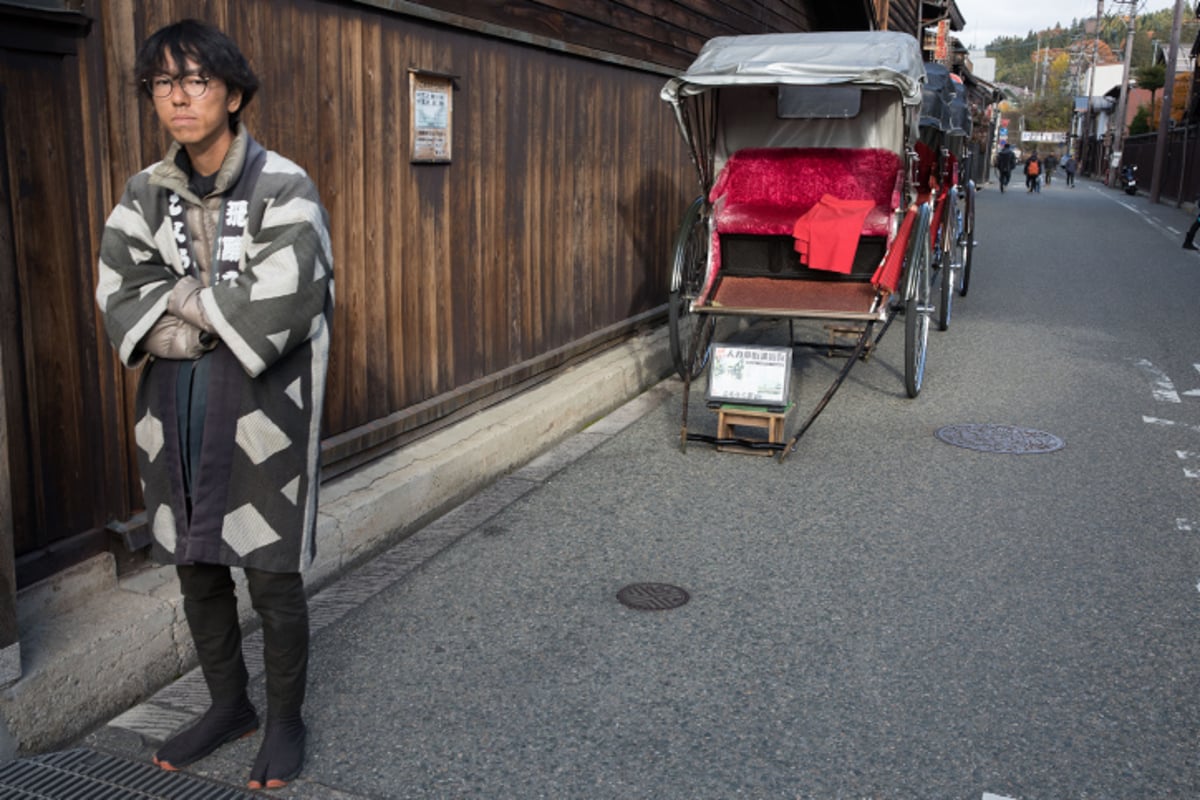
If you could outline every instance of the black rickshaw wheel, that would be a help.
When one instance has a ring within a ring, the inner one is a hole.
[[[941,268],[938,270],[940,295],[938,307],[938,330],[943,331],[947,330],[950,324],[957,269],[959,265],[958,250],[959,237],[957,191],[952,187],[947,194],[943,218],[939,226],[938,239],[935,245],[938,249]]]
[[[930,276],[931,249],[929,245],[929,223],[931,212],[928,205],[922,205],[906,252],[905,307],[905,389],[910,398],[916,398],[921,390],[926,361],[929,327],[930,297],[931,293]]]
[[[973,253],[975,242],[975,185],[973,181],[968,181],[967,188],[962,235],[964,240],[963,261],[959,276],[957,289],[960,296],[966,296],[969,288],[970,272],[973,260]]]
[[[687,210],[675,240],[668,306],[670,351],[676,371],[684,379],[698,377],[706,366],[714,321],[710,318],[700,320],[691,311],[691,302],[702,291],[707,261],[708,237],[707,217],[704,200],[702,196],[696,198]],[[696,324],[707,324],[709,329],[704,336],[695,358],[688,369],[688,352]]]

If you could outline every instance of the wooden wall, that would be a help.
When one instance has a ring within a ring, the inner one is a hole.
[[[0,174],[0,302],[6,310],[3,357],[19,576],[23,584],[106,545],[105,525],[123,530],[141,508],[131,425],[135,375],[119,367],[104,337],[92,301],[99,233],[128,176],[159,158],[167,145],[148,103],[133,87],[131,69],[136,46],[161,25],[189,15],[214,22],[241,44],[263,83],[244,118],[258,140],[301,164],[314,178],[332,218],[337,299],[324,435],[327,478],[454,421],[663,316],[671,243],[697,183],[673,116],[658,95],[667,76],[685,67],[706,39],[716,35],[868,25],[865,0],[831,6],[818,0],[764,0],[734,4],[705,0],[200,0],[72,0],[86,24],[49,21],[58,52],[0,31],[5,168]],[[455,76],[451,164],[411,164],[409,68]],[[21,194],[32,180],[40,187],[34,203]],[[18,13],[0,1],[0,24]],[[45,158],[26,159],[30,147]]]
[[[887,4],[887,30],[905,32],[918,38],[918,42],[922,38],[920,21],[922,4],[921,0],[882,0],[882,4]]]
[[[104,526],[110,502],[121,508],[127,485],[121,478],[125,459],[108,447],[123,415],[115,406],[110,356],[99,347],[94,309],[94,229],[102,193],[97,174],[87,167],[104,157],[97,146],[99,138],[78,45],[88,31],[85,19],[33,12],[0,22],[0,234],[0,361],[3,371],[0,423],[6,425],[8,448],[6,480],[10,504],[6,509],[16,555],[51,547],[59,558],[70,560],[76,556],[65,543],[77,534]]]
[[[686,68],[706,40],[718,36],[819,29],[819,16],[830,16],[829,7],[857,8],[862,0],[840,0],[839,4],[804,0],[750,0],[735,3],[707,0],[520,0],[422,0],[421,6],[473,20],[498,25],[536,36],[623,57],[681,69]],[[365,4],[394,8],[406,4],[375,0],[364,0]]]

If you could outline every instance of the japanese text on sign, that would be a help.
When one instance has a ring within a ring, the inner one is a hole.
[[[714,344],[709,381],[709,400],[745,402],[774,406],[786,404],[792,352],[790,348],[754,347]]]

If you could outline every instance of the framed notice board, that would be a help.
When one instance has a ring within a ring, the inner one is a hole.
[[[712,344],[707,402],[714,403],[731,403],[764,406],[770,408],[787,407],[789,395],[792,355],[791,347],[769,347],[719,343]]]
[[[450,163],[452,155],[451,151],[453,116],[452,100],[454,84],[454,76],[409,69],[412,148],[411,161],[415,163]]]

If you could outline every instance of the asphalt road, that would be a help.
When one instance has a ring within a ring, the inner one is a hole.
[[[1040,193],[981,191],[971,292],[956,302],[950,331],[932,331],[925,388],[915,401],[904,395],[901,326],[893,327],[785,462],[678,445],[681,383],[668,380],[638,419],[614,435],[576,436],[573,455],[521,490],[517,474],[496,513],[316,634],[307,715],[311,733],[305,778],[277,796],[344,798],[1192,798],[1200,796],[1197,666],[1200,660],[1200,341],[1196,341],[1200,255],[1180,250],[1185,214],[1082,181],[1073,191],[1058,183]],[[1013,425],[1050,434],[1066,443],[1058,451],[1023,454],[984,452],[945,444],[934,431],[957,424]],[[634,582],[661,582],[685,588],[691,601],[674,611],[634,611],[616,602],[617,590]],[[258,743],[248,739],[199,764],[196,772],[237,784]],[[800,406],[817,401],[838,361],[803,356],[794,387]],[[779,342],[785,326],[760,324],[719,331],[722,340]],[[715,431],[715,416],[697,400],[691,428]]]

